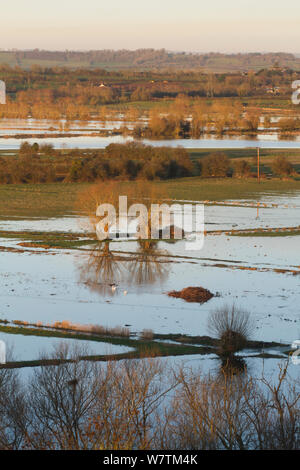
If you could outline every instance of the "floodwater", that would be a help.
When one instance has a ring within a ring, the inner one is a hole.
[[[0,277],[1,319],[20,320],[46,323],[65,320],[82,324],[97,324],[110,327],[130,325],[132,332],[150,328],[157,333],[207,334],[207,319],[211,309],[234,303],[251,311],[256,323],[255,339],[284,342],[290,344],[300,335],[300,321],[298,309],[294,307],[300,303],[300,276],[276,273],[273,269],[293,269],[298,260],[294,260],[299,244],[299,237],[289,237],[285,240],[274,239],[268,244],[268,237],[258,240],[244,239],[241,245],[238,236],[228,240],[226,236],[212,237],[205,240],[205,253],[184,252],[184,241],[173,245],[182,257],[157,258],[154,253],[141,254],[139,259],[118,256],[114,250],[110,257],[91,259],[88,254],[56,251],[55,255],[45,254],[41,249],[39,253],[3,253]],[[180,290],[191,285],[202,286],[219,295],[203,305],[187,303],[182,300],[169,297],[165,294],[171,290]],[[158,249],[167,255],[173,252],[167,243],[158,242]],[[288,250],[280,255],[283,243],[288,244]],[[118,286],[114,292],[109,285],[114,283]],[[125,242],[116,244],[124,251]],[[257,271],[252,268],[265,268]],[[269,258],[275,253],[274,259]]]
[[[205,236],[203,249],[196,251],[188,251],[185,240],[169,243],[161,241],[145,244],[135,241],[115,241],[96,246],[86,246],[81,250],[30,248],[19,247],[20,239],[1,238],[0,293],[0,319],[12,321],[17,320],[47,324],[65,320],[82,325],[92,324],[107,327],[127,327],[133,335],[149,328],[156,333],[179,333],[189,335],[208,335],[207,322],[211,311],[225,305],[235,305],[251,312],[255,325],[253,339],[280,342],[287,350],[293,341],[300,338],[300,316],[298,307],[300,303],[300,235],[290,233],[300,226],[300,192],[291,192],[286,194],[266,193],[255,199],[239,201],[205,202]],[[55,132],[48,121],[43,122],[19,122],[18,129],[8,122],[0,122],[0,149],[17,149],[23,139],[1,138],[1,134],[40,133],[42,128],[49,133],[47,139],[25,139],[30,142],[54,143],[54,147],[103,148],[112,142],[129,141],[121,136],[103,137],[88,135],[99,128],[98,122],[79,123],[72,128],[73,137],[51,138],[50,133]],[[242,148],[247,147],[300,148],[300,137],[293,140],[282,140],[275,134],[260,135],[255,139],[240,137],[218,139],[212,136],[199,139],[144,141],[153,145],[183,146],[189,148]],[[81,233],[84,238],[88,220],[74,216],[45,219],[0,219],[0,231],[52,231]],[[48,352],[59,340],[51,338],[16,335],[1,333],[0,338],[12,345],[16,356],[25,359],[35,359],[41,350]],[[204,305],[190,303],[166,295],[170,290],[179,290],[189,286],[202,286],[216,295]],[[200,365],[203,370],[211,370],[218,367],[218,359],[215,355],[179,357],[190,365]],[[248,369],[257,375],[265,366],[271,376],[279,359],[269,359],[263,365],[262,360],[251,356],[247,361]],[[118,354],[129,349],[93,342],[90,346],[94,354]],[[245,237],[241,231],[257,230],[273,230],[268,234],[249,233]],[[121,121],[102,124],[108,129],[125,123]],[[299,375],[300,367],[292,366],[294,375]],[[85,136],[75,137],[85,127]],[[280,236],[274,236],[276,229],[281,231]],[[65,339],[69,344],[77,341]]]
[[[55,338],[47,337],[31,336],[16,334],[7,334],[0,331],[0,340],[4,341],[8,352],[12,350],[13,360],[16,361],[21,361],[34,360],[41,356],[49,355],[50,354],[63,343],[72,349],[76,350],[76,347],[83,351],[85,347],[89,355],[101,355],[120,354],[128,352],[132,350],[132,348],[122,346],[118,346],[107,343],[95,342],[80,340]]]
[[[137,124],[143,121],[143,119],[137,122],[129,122],[121,120],[109,121],[74,121],[66,124],[65,120],[56,121],[28,119],[2,119],[0,122],[0,150],[9,150],[18,149],[24,140],[30,143],[37,142],[41,144],[47,143],[52,144],[56,148],[90,148],[94,149],[99,148],[104,148],[112,143],[124,143],[133,140],[131,137],[126,137],[119,135],[115,135],[107,137],[92,135],[102,130],[117,130],[124,125],[130,130]],[[212,135],[205,135],[198,139],[174,139],[154,140],[142,139],[141,142],[157,146],[170,146],[175,147],[180,146],[186,148],[242,148],[249,147],[272,148],[300,148],[300,135],[290,136],[284,139],[275,129],[271,132],[265,133],[260,133],[255,137],[250,137],[246,135],[240,135],[232,136],[226,135],[219,137]],[[27,134],[42,134],[47,134],[46,138],[32,137],[21,139],[22,135]],[[72,135],[71,137],[54,137],[50,135],[65,132]],[[19,139],[12,136],[19,135]]]
[[[250,139],[245,136],[237,136],[218,138],[213,136],[196,139],[151,140],[147,139],[138,140],[148,145],[159,146],[181,147],[188,148],[214,148],[218,149],[227,148],[243,148],[247,147],[272,148],[284,149],[289,148],[300,148],[300,136],[296,136],[294,140],[289,139],[281,140],[275,135],[261,134],[254,138]],[[51,144],[58,149],[62,148],[97,149],[102,149],[113,143],[124,143],[134,140],[130,137],[125,137],[118,135],[106,137],[96,136],[85,136],[34,138],[27,138],[23,140],[19,138],[0,138],[0,150],[14,150],[19,148],[21,144],[25,141],[31,144],[36,142],[40,144]]]
[[[65,320],[82,324],[98,324],[106,327],[127,326],[133,332],[150,329],[157,333],[181,333],[191,335],[207,335],[207,321],[210,311],[225,304],[235,304],[250,311],[255,321],[254,339],[283,342],[288,345],[300,336],[300,315],[297,307],[300,303],[300,262],[299,255],[300,235],[272,236],[244,236],[214,233],[219,230],[242,230],[260,227],[300,227],[300,193],[278,197],[267,195],[262,198],[261,203],[267,206],[260,210],[257,220],[257,206],[251,206],[253,201],[226,202],[231,206],[210,204],[205,206],[205,227],[207,231],[203,249],[196,251],[188,251],[185,240],[174,243],[159,241],[147,245],[136,241],[114,241],[81,250],[68,250],[28,248],[20,252],[1,252],[0,287],[1,319],[48,323]],[[79,232],[85,224],[80,218],[71,218],[39,220],[0,220],[0,230],[26,230]],[[167,292],[197,285],[206,288],[218,295],[203,305],[185,302],[168,296]],[[19,249],[21,240],[1,239],[1,246]]]

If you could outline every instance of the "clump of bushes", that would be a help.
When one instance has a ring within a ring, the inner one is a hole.
[[[0,158],[0,184],[31,183],[47,183],[56,181],[57,177],[54,165],[52,159],[56,152],[50,144],[40,145],[36,143],[32,144],[25,142],[21,144],[18,157],[12,157]]]
[[[140,335],[140,339],[145,340],[153,340],[154,334],[153,330],[149,329],[143,329]]]
[[[233,174],[234,176],[239,178],[250,177],[251,175],[251,165],[245,160],[239,160],[235,162],[233,166]]]
[[[249,312],[239,308],[234,305],[230,307],[226,305],[216,310],[211,313],[208,320],[208,330],[217,338],[219,347],[219,355],[227,357],[233,356],[237,352],[245,348],[249,339],[250,339],[253,329],[253,323]]]
[[[167,296],[183,299],[188,302],[195,302],[202,303],[206,302],[211,299],[214,295],[208,290],[204,288],[200,287],[189,287],[185,288],[180,291],[170,291]]]
[[[123,144],[111,144],[106,149],[86,150],[73,149],[67,152],[55,150],[51,145],[30,144],[24,141],[20,148],[18,156],[14,157],[0,157],[0,183],[8,184],[17,183],[44,183],[64,181],[69,182],[88,182],[114,180],[161,180],[192,176],[194,172],[194,166],[187,151],[183,148],[157,147],[134,142]]]
[[[201,176],[206,177],[224,177],[229,176],[230,172],[230,166],[228,157],[223,153],[212,153],[206,157],[201,161],[200,166]]]
[[[300,129],[300,122],[299,118],[295,118],[291,117],[293,118],[281,118],[278,124],[279,130],[284,133],[284,132],[288,132],[295,131]]]
[[[73,162],[68,178],[69,181],[89,181],[114,179],[123,180],[128,179],[133,180],[137,179],[152,180],[178,178],[192,175],[194,168],[187,151],[183,148],[155,147],[134,142],[123,144],[110,144],[101,154],[97,151],[92,155],[86,158]]]
[[[272,165],[272,172],[277,175],[282,176],[289,176],[294,172],[294,168],[292,164],[286,158],[282,156],[278,156],[274,161]]]
[[[55,155],[56,152],[52,144],[43,144],[39,145],[38,143],[33,143],[31,146],[31,144],[27,142],[23,142],[20,147],[19,152],[19,156],[22,157],[27,156],[31,156],[44,155],[51,156]]]

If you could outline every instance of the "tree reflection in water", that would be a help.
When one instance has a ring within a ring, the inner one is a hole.
[[[158,250],[158,241],[140,240],[138,242],[138,248],[132,259],[128,261],[128,265],[129,283],[136,285],[143,285],[159,283],[163,283],[167,278],[169,270],[169,261],[167,257],[167,251]]]
[[[109,296],[117,295],[121,291],[116,287],[121,284],[122,286],[121,293],[129,286],[143,286],[157,283],[162,284],[167,278],[169,271],[169,266],[168,251],[158,249],[158,241],[138,240],[137,245],[137,249],[135,252],[123,251],[115,251],[111,249],[112,241],[106,240],[97,244],[88,254],[84,259],[79,266],[80,282],[88,286],[91,291],[97,292],[104,296],[111,295]]]
[[[113,295],[117,293],[117,290],[114,290],[114,285],[121,279],[124,268],[124,262],[127,258],[116,254],[110,248],[110,242],[106,239],[105,241],[97,243],[95,247],[85,256],[83,262],[79,265],[80,281],[88,286],[91,291],[97,292],[102,295]]]
[[[225,358],[221,358],[220,373],[223,376],[228,376],[244,374],[247,372],[247,366],[246,362],[243,358],[233,355],[232,356]]]

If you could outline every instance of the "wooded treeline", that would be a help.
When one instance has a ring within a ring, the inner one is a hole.
[[[10,59],[20,65],[26,66],[29,61],[41,62],[48,61],[56,62],[70,66],[78,66],[82,65],[92,67],[99,66],[100,63],[107,67],[126,68],[159,68],[163,67],[182,68],[196,68],[203,67],[209,70],[217,68],[222,70],[247,70],[255,68],[259,68],[268,67],[276,65],[294,67],[299,69],[300,65],[300,60],[292,54],[288,53],[247,53],[227,54],[211,52],[207,53],[175,52],[168,51],[165,49],[159,49],[147,48],[149,49],[125,50],[113,50],[109,49],[103,50],[79,51],[50,51],[37,49],[21,51],[23,50],[3,51],[0,52],[0,60]]]
[[[256,177],[256,161],[251,162],[247,159],[237,158],[230,159],[225,153],[216,151],[195,160],[191,158],[189,153],[185,148],[156,147],[136,142],[132,142],[124,144],[111,144],[104,149],[84,149],[62,150],[54,149],[52,145],[31,144],[24,142],[21,146],[17,156],[0,156],[0,184],[63,182],[88,182],[114,180],[146,180],[151,181],[173,179],[184,177],[199,176],[206,178],[221,178],[232,177],[243,178]],[[284,177],[297,176],[297,170],[284,155],[278,155],[272,162],[268,171],[274,176]],[[263,178],[266,171],[265,166],[261,173]]]

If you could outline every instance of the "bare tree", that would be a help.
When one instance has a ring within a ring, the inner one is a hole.
[[[109,361],[100,365],[86,358],[88,351],[81,347],[70,348],[62,344],[50,355],[41,358],[52,359],[53,365],[42,365],[21,385],[18,374],[7,368],[0,368],[0,449],[75,449],[115,450],[146,449],[183,449],[187,450],[206,449],[244,450],[249,449],[300,449],[300,404],[299,381],[292,381],[288,374],[288,362],[280,367],[278,378],[254,378],[246,374],[238,375],[227,373],[215,376],[181,366],[170,369],[166,362],[157,357],[120,361]]]
[[[89,417],[96,402],[99,388],[99,365],[91,361],[83,361],[79,359],[87,355],[88,351],[81,347],[70,348],[61,344],[50,357],[58,359],[59,365],[43,366],[35,371],[28,390],[28,417],[30,424],[30,430],[27,436],[29,446],[34,448],[73,449],[86,448],[83,429],[86,421]],[[45,355],[42,359],[50,358]]]
[[[13,450],[21,448],[24,443],[24,431],[26,427],[25,404],[24,398],[25,394],[25,390],[20,381],[18,373],[15,369],[12,369],[1,367],[0,372],[0,449]],[[11,349],[7,350],[6,360],[11,361],[13,360],[13,354]]]

